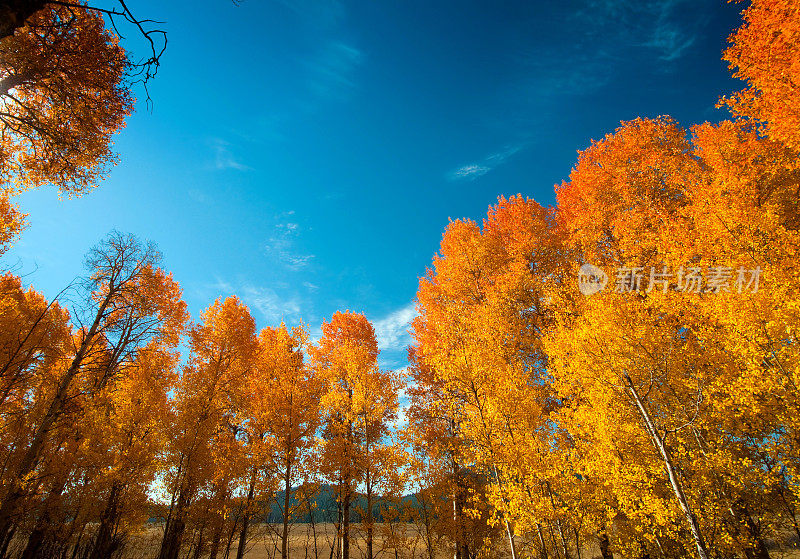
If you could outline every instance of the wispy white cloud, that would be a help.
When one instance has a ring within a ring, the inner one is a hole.
[[[298,271],[307,267],[315,257],[315,255],[302,253],[298,250],[296,241],[300,228],[299,223],[288,221],[286,222],[277,224],[275,228],[275,234],[266,241],[265,246],[265,251],[268,256],[276,260],[291,271]],[[293,211],[286,215],[293,215]]]
[[[293,296],[288,297],[284,296],[279,296],[274,290],[270,288],[251,285],[243,285],[241,294],[242,298],[248,306],[258,310],[270,325],[276,325],[281,322],[285,322],[289,324],[296,324],[300,322],[302,318],[302,306],[300,300]]]
[[[666,62],[675,60],[683,56],[694,43],[704,18],[694,14],[690,17],[685,17],[688,8],[702,8],[701,3],[695,3],[690,0],[591,0],[584,15],[592,17],[595,24],[608,28],[612,26],[624,39],[620,44],[630,44],[657,50],[660,59]]]
[[[694,44],[696,36],[687,32],[687,31],[678,25],[669,21],[667,16],[669,12],[660,11],[657,23],[651,32],[650,38],[643,43],[643,46],[653,48],[660,52],[659,58],[665,61],[672,61],[682,57],[686,50]]]
[[[524,147],[525,143],[516,143],[489,155],[480,161],[462,166],[448,173],[449,180],[473,180],[491,171],[498,166],[504,163],[505,161],[518,152]]]
[[[347,97],[356,84],[354,75],[356,69],[363,60],[363,55],[361,51],[353,46],[339,41],[329,41],[317,53],[304,62],[308,72],[307,77],[309,89],[317,98],[341,100]]]
[[[252,170],[251,167],[243,163],[233,154],[230,143],[220,138],[213,138],[210,143],[213,153],[213,167],[217,170],[221,170],[232,169],[240,171],[245,171]]]
[[[475,164],[471,164],[460,167],[451,173],[451,177],[459,179],[464,178],[469,179],[473,179],[483,175],[490,171],[492,169],[486,166]]]
[[[208,289],[213,292],[213,297],[216,298],[217,297],[230,295],[234,293],[234,289],[233,285],[229,282],[223,279],[219,278],[215,278],[215,283],[205,286]]]
[[[410,323],[417,315],[415,303],[412,302],[407,305],[390,313],[382,318],[373,322],[380,351],[400,351],[406,348],[411,342],[411,337],[408,331],[410,327]]]
[[[308,300],[301,297],[295,292],[282,289],[280,294],[271,287],[261,286],[245,281],[239,281],[235,283],[217,277],[214,283],[205,286],[201,291],[204,298],[210,293],[213,298],[236,295],[253,311],[257,312],[267,325],[276,325],[282,321],[292,325],[299,323],[303,317],[303,310],[307,315],[311,306]]]

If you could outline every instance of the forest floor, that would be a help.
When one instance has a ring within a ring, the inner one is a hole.
[[[393,525],[378,524],[375,528],[373,551],[374,559],[427,559],[426,547],[422,534],[414,525],[401,524]],[[291,559],[331,559],[331,550],[335,543],[336,528],[332,523],[321,523],[314,526],[310,524],[296,524],[291,528],[289,546],[289,555]],[[245,559],[271,559],[280,558],[281,554],[280,550],[281,542],[279,532],[282,526],[262,524],[255,527],[248,541],[245,555]],[[162,527],[154,526],[130,539],[121,559],[145,559],[157,556],[160,542],[163,532]],[[357,524],[351,527],[351,559],[359,559],[366,556],[366,537]],[[228,559],[235,559],[238,546],[238,537],[231,543]],[[451,556],[442,549],[434,559],[443,559]],[[191,556],[193,550],[186,548],[181,552],[181,558]],[[225,559],[224,542],[217,559]],[[200,557],[207,557],[209,553],[205,552]]]
[[[411,524],[378,524],[375,528],[373,548],[374,559],[428,559],[424,537],[418,528]],[[296,524],[291,528],[289,558],[294,559],[332,559],[332,548],[335,544],[336,529],[333,523],[321,523],[313,526],[309,524]],[[244,558],[249,559],[275,559],[280,557],[280,525],[259,524],[253,527]],[[152,526],[129,540],[121,559],[148,559],[156,557],[163,532],[160,526]],[[359,524],[353,524],[350,555],[352,559],[366,558],[366,538]],[[789,550],[769,549],[772,559],[800,559],[800,550]],[[581,559],[599,559],[600,553],[598,546],[589,544],[582,548]],[[225,557],[224,542],[217,559],[235,559],[239,540],[231,542],[229,554]],[[443,545],[436,554],[434,559],[448,559],[453,556]],[[508,557],[506,542],[501,541],[498,546],[496,557]],[[181,554],[181,559],[193,557],[193,550],[185,547]],[[526,549],[518,549],[518,557],[526,556]],[[206,550],[200,557],[209,557]]]

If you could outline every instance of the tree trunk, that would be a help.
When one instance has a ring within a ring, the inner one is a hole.
[[[78,537],[73,547],[73,551],[71,555],[71,559],[77,559],[79,553],[82,540],[88,523],[84,520],[82,524],[80,532],[78,533]]]
[[[347,425],[347,454],[346,458],[347,462],[345,466],[346,472],[343,478],[343,483],[342,487],[345,493],[342,499],[342,518],[341,559],[350,559],[349,553],[350,549],[350,515],[352,484],[352,475],[351,471],[353,440],[353,424],[350,420]],[[350,391],[350,398],[352,402],[352,391]]]
[[[570,559],[568,547],[564,533],[561,519],[556,517],[555,521],[557,528],[564,557],[564,559]],[[550,483],[546,480],[544,483],[553,511],[556,512],[557,508],[555,504],[554,495]]]
[[[61,414],[72,381],[78,372],[99,328],[106,309],[111,301],[111,290],[98,309],[92,324],[82,341],[79,349],[59,384],[54,398],[18,466],[9,489],[0,506],[0,534],[6,533],[19,503],[27,493],[27,488],[25,480],[34,469],[38,463],[50,430]]]
[[[455,529],[454,548],[454,559],[461,559],[461,555],[460,538],[459,539],[460,531],[459,526],[460,524],[458,516],[457,503],[457,495],[454,491],[453,498],[453,520]]]
[[[341,536],[340,538],[342,523],[342,495],[341,488],[342,484],[340,479],[337,502],[337,522],[335,528],[336,529],[333,543],[331,546],[330,559],[334,559],[334,550],[338,559],[341,555]]]
[[[33,559],[38,556],[44,544],[48,524],[37,523],[37,525],[29,535],[26,546],[20,556],[20,559]]]
[[[343,499],[342,516],[342,559],[349,559],[350,529],[350,517],[351,497],[348,483],[347,492]]]
[[[367,559],[373,559],[373,527],[372,504],[372,489],[369,471],[367,471],[366,478],[367,509],[366,514],[367,536]]]
[[[287,453],[284,475],[284,495],[283,518],[283,522],[281,538],[281,559],[288,559],[289,547],[288,548],[289,528],[289,511],[291,495],[291,466],[290,455]]]
[[[228,559],[230,554],[230,548],[236,532],[239,520],[239,516],[237,513],[234,517],[233,524],[227,540],[225,548],[224,559]]]
[[[424,523],[426,544],[428,555],[428,559],[434,559],[434,552],[431,534],[431,523],[430,514],[425,499],[424,494],[419,494],[418,501],[422,505],[423,525]]]
[[[117,524],[119,517],[119,505],[121,489],[119,482],[115,481],[112,486],[107,504],[102,514],[100,523],[90,559],[104,559],[110,556],[114,543],[114,530]]]
[[[606,532],[602,532],[598,537],[599,541],[599,545],[602,559],[613,559],[613,554],[610,549],[610,542],[608,534]]]
[[[256,475],[255,470],[251,477],[248,493],[246,501],[242,527],[240,535],[236,559],[243,559],[246,545],[250,514],[250,508],[252,500],[253,500]]]
[[[193,557],[193,559],[200,559],[203,550],[204,542],[204,534],[206,526],[205,521],[201,526],[198,537],[198,540]]]
[[[42,504],[42,513],[28,539],[26,546],[19,559],[34,559],[39,556],[43,546],[49,541],[53,541],[55,538],[53,531],[55,527],[52,518],[51,512],[58,509],[58,502],[66,486],[69,476],[69,469],[60,476]]]
[[[15,534],[16,530],[16,526],[12,526],[4,536],[0,544],[0,559],[5,559],[8,547]]]
[[[743,523],[747,531],[747,539],[755,545],[745,547],[743,550],[747,559],[771,559],[762,537],[760,528],[753,519],[747,506],[742,501],[738,501],[731,507],[731,511],[738,520]]]
[[[537,522],[537,532],[539,541],[540,549],[540,559],[548,559],[548,553],[546,544],[542,530],[541,525]]]
[[[188,480],[181,485],[175,510],[167,524],[158,557],[158,559],[177,559],[181,548],[183,534],[185,529],[185,517],[186,511],[189,505],[189,485]]]
[[[517,559],[514,537],[512,530],[511,532],[510,524],[505,513],[503,516],[506,531],[509,542],[511,557],[511,559]],[[493,465],[495,476],[502,495],[503,491],[503,486],[496,465]],[[503,496],[503,501],[505,504],[505,496]],[[494,455],[493,451],[491,455]]]
[[[211,542],[209,553],[209,559],[216,559],[218,554],[221,542],[223,525],[218,523],[214,531]]]
[[[558,530],[560,540],[562,547],[563,554],[565,559],[570,559],[570,557],[567,542],[564,533],[563,529],[563,525],[560,519],[556,519],[556,523]]]
[[[455,511],[455,515],[457,519],[456,532],[457,530],[457,539],[456,543],[457,549],[457,557],[460,559],[470,559],[468,538],[467,537],[467,529],[463,513],[465,502],[463,487],[457,477],[456,488],[456,495],[454,503]]]
[[[800,525],[798,525],[796,511],[787,498],[785,493],[788,491],[788,486],[785,474],[783,474],[781,482],[779,495],[791,521],[798,540],[798,545],[800,545]]]
[[[691,508],[680,480],[677,475],[671,454],[665,444],[664,439],[660,436],[650,415],[639,395],[630,377],[627,372],[622,372],[637,408],[644,422],[652,442],[661,456],[673,492],[685,517],[696,545],[698,557],[702,559],[709,559],[709,553],[696,517]]]

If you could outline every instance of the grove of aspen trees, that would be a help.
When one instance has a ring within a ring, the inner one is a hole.
[[[342,308],[319,326],[274,324],[259,331],[249,308],[235,295],[210,301],[200,316],[192,316],[156,245],[129,232],[112,231],[86,252],[84,275],[50,300],[0,259],[0,559],[249,558],[258,544],[270,557],[586,559],[591,557],[760,559],[797,556],[800,533],[800,1],[752,0],[723,57],[745,88],[718,101],[731,117],[721,122],[683,125],[668,116],[630,120],[580,152],[570,175],[555,187],[557,204],[548,208],[524,196],[500,197],[480,224],[464,218],[447,223],[438,253],[419,281],[407,371],[381,369],[375,329],[365,316]],[[125,3],[104,11],[80,2],[3,2],[0,55],[0,255],[25,236],[26,220],[14,197],[29,189],[55,189],[66,198],[92,194],[120,158],[111,141],[133,110],[134,90],[152,78],[159,61],[158,33],[140,28],[154,43],[153,59],[133,63],[109,18],[137,23]],[[587,296],[578,278],[588,269],[601,291]]]

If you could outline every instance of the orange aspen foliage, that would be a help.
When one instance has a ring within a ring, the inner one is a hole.
[[[698,163],[692,156],[692,149],[686,132],[667,116],[656,119],[638,119],[624,123],[613,133],[598,141],[581,153],[569,179],[556,188],[559,222],[564,229],[573,248],[580,250],[584,260],[599,266],[649,265],[657,254],[664,254],[663,247],[685,236],[685,224],[680,218],[681,208],[687,204],[686,189],[698,180],[700,171]]]
[[[242,406],[246,418],[243,422],[253,462],[252,482],[248,490],[248,501],[253,499],[253,488],[259,478],[264,478],[262,486],[276,482],[283,490],[283,498],[279,505],[283,514],[283,523],[280,534],[282,559],[288,558],[291,524],[302,504],[294,499],[296,487],[313,472],[312,453],[320,420],[319,404],[323,387],[314,370],[304,362],[304,350],[309,336],[303,327],[288,329],[282,324],[276,328],[265,328],[258,334],[258,356],[251,374],[250,389]],[[246,538],[246,527],[241,531],[240,550]]]
[[[398,384],[395,375],[379,369],[377,364],[378,348],[374,328],[364,315],[348,311],[335,313],[329,322],[323,322],[321,339],[310,350],[312,365],[324,383],[325,391],[320,403],[323,417],[322,473],[337,485],[340,511],[339,532],[341,540],[341,558],[348,559],[350,551],[350,521],[351,509],[359,482],[365,483],[368,504],[365,521],[367,530],[368,553],[371,553],[373,527],[371,517],[372,493],[385,475],[380,469],[388,461],[381,444],[396,413]]]
[[[796,152],[800,151],[800,103],[797,96],[800,91],[800,8],[795,0],[754,0],[743,13],[744,23],[729,39],[730,46],[723,55],[735,77],[746,80],[747,87],[722,101],[735,115],[755,119],[759,124],[763,133],[775,140],[782,142]]]
[[[142,243],[131,235],[113,232],[89,253],[87,260],[90,275],[85,282],[87,305],[73,320],[86,320],[72,338],[69,350],[61,355],[54,390],[42,400],[46,409],[39,422],[31,426],[33,435],[27,445],[19,449],[19,458],[9,476],[10,480],[0,502],[0,534],[5,534],[12,525],[20,504],[32,488],[30,478],[42,458],[55,424],[69,408],[74,391],[76,378],[90,379],[81,389],[88,394],[98,393],[119,375],[124,364],[133,361],[139,350],[150,344],[174,345],[186,319],[185,305],[180,299],[180,290],[168,276],[156,269],[160,256],[153,245]],[[163,296],[156,296],[157,291],[163,291]]]
[[[175,559],[180,551],[188,516],[204,489],[227,494],[227,483],[233,480],[226,473],[227,460],[238,454],[236,435],[238,429],[237,410],[246,386],[257,350],[254,321],[247,308],[235,297],[229,297],[224,301],[218,300],[201,315],[201,323],[192,327],[189,333],[190,357],[175,394],[175,420],[168,450],[168,485],[171,495],[171,503],[159,554],[159,559]],[[214,539],[218,545],[221,533],[217,532]],[[233,454],[222,450],[226,446]]]
[[[0,41],[0,101],[4,110],[0,113],[0,181],[20,189],[53,184],[64,194],[80,194],[93,187],[116,160],[110,148],[112,136],[123,126],[125,117],[131,112],[133,101],[125,80],[128,63],[124,50],[119,46],[117,37],[105,28],[102,16],[95,12],[76,7],[51,6],[34,14],[15,34]]]

